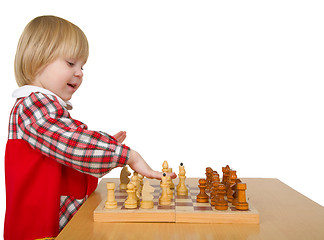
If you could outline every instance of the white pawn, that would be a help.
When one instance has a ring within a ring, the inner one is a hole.
[[[125,202],[125,208],[130,209],[137,208],[137,201],[135,193],[135,186],[131,183],[130,182],[127,186],[127,190],[126,191],[128,195],[128,197]]]
[[[130,183],[132,183],[134,185],[135,189],[135,195],[136,199],[138,202],[139,204],[140,198],[140,194],[138,190],[139,188],[139,184],[140,184],[138,180],[138,174],[136,173],[137,174],[133,173],[135,174],[131,177]]]
[[[139,188],[138,190],[140,194],[142,192],[143,184],[143,182],[144,176],[140,174],[138,174]]]

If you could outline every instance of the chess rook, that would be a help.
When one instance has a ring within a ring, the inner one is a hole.
[[[249,208],[248,203],[246,201],[246,194],[245,192],[247,188],[246,183],[238,183],[237,185],[238,197],[236,205],[235,204],[236,209],[241,210],[248,210]]]
[[[108,209],[113,209],[117,208],[117,201],[115,200],[115,196],[114,192],[115,188],[115,183],[111,182],[109,182],[106,184],[107,190],[107,200],[105,204],[105,208]]]

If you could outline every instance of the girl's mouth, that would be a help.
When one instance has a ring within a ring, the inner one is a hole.
[[[76,89],[77,85],[78,84],[72,84],[68,83],[67,85],[74,91],[72,92],[76,91],[77,87]]]

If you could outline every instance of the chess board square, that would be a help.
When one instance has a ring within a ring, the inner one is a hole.
[[[190,191],[191,196],[192,195],[196,195],[195,196],[199,194],[200,191],[198,190],[196,191]]]
[[[176,206],[177,212],[188,212],[193,211],[193,206]]]
[[[194,206],[194,211],[212,211],[213,210],[211,206]]]
[[[191,202],[176,202],[176,206],[178,207],[179,206],[193,206],[193,203]]]
[[[169,205],[161,206],[163,205],[158,205],[157,209],[160,210],[174,210],[175,208],[175,206],[173,205]]]
[[[191,199],[191,195],[184,196],[176,195],[176,199]]]
[[[209,203],[199,203],[195,201],[193,202],[193,206],[196,206],[197,207],[199,206],[208,207],[212,205],[208,202]]]
[[[176,198],[175,201],[175,202],[179,203],[183,202],[181,203],[185,202],[189,202],[191,203],[194,201],[190,198],[184,198],[180,199]]]
[[[123,195],[117,195],[116,194],[115,199],[124,199],[128,197],[124,195]]]

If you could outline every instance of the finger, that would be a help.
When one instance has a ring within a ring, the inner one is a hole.
[[[119,137],[118,142],[122,143],[125,139],[126,137],[126,132],[124,132],[123,135],[122,135]]]
[[[123,131],[121,131],[117,133],[113,136],[116,138],[117,140],[123,133]]]
[[[153,178],[158,180],[162,180],[161,179],[163,175],[163,173],[161,172],[154,171],[150,177],[148,178]],[[167,173],[167,175],[168,175],[173,179],[175,179],[177,177],[176,173],[172,172],[174,173]]]
[[[122,131],[118,132],[118,133],[114,135],[114,138],[120,143],[121,143],[125,140],[126,136],[126,132],[125,131]]]
[[[171,173],[166,173],[173,179],[175,179],[177,176],[177,174],[173,172]]]

